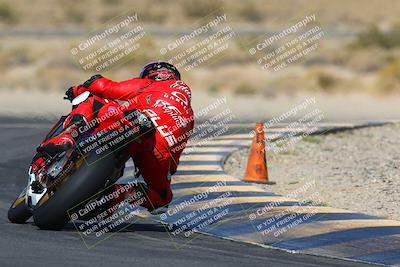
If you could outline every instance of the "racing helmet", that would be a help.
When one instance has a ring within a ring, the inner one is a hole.
[[[181,78],[180,74],[176,67],[171,64],[167,62],[161,61],[154,61],[156,62],[151,62],[145,65],[142,70],[139,76],[141,79],[145,78],[159,81],[172,80],[180,80]]]

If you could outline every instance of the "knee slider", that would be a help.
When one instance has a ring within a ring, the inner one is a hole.
[[[155,131],[155,127],[151,120],[148,117],[138,110],[134,110],[125,111],[123,114],[126,119],[135,126],[139,128],[139,132],[141,136],[146,137],[150,137]]]

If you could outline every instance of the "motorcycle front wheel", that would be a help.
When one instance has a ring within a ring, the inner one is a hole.
[[[21,196],[19,196],[13,203],[9,209],[8,212],[8,220],[13,223],[20,224],[25,223],[32,215],[32,213],[28,206],[26,205],[25,200],[25,195]]]

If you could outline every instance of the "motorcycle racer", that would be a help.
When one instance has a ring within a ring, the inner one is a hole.
[[[141,116],[150,119],[154,128],[152,132],[148,126],[146,132],[141,134],[139,142],[129,142],[128,152],[146,182],[146,201],[141,205],[154,213],[164,212],[173,197],[170,185],[170,176],[175,173],[178,166],[181,153],[192,133],[194,122],[193,112],[191,106],[191,90],[185,83],[180,80],[180,73],[174,66],[166,62],[156,61],[144,66],[138,78],[134,78],[126,81],[116,82],[96,74],[81,85],[69,88],[66,93],[66,98],[71,100],[84,92],[88,92],[101,98],[93,98],[72,111],[64,124],[65,131],[61,134],[43,144],[39,149],[49,154],[53,154],[69,148],[74,145],[74,134],[81,125],[88,125],[91,121],[95,120],[96,131],[110,131],[116,121],[121,121],[125,124],[129,124],[129,120],[123,120],[130,115]],[[128,101],[126,105],[122,107],[115,101]],[[108,114],[112,114],[104,117],[108,119],[100,121],[96,119]]]

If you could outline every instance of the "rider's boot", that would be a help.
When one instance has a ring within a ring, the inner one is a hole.
[[[75,135],[76,131],[76,127],[69,127],[64,132],[57,136],[41,144],[41,146],[37,148],[37,151],[42,153],[44,152],[53,157],[54,156],[59,153],[69,150],[74,144],[74,138],[71,136]]]
[[[109,197],[110,201],[108,207],[112,214],[119,206],[122,202],[129,203],[132,207],[136,208],[140,206],[147,208],[150,213],[154,215],[165,213],[168,208],[168,204],[161,207],[154,207],[149,199],[149,193],[150,191],[146,184],[142,182],[138,182],[134,184],[117,184],[113,185],[112,190],[108,190],[109,193],[113,192],[115,197]]]
[[[122,203],[128,203],[134,207],[138,207],[144,200],[140,198],[144,198],[143,193],[140,193],[143,189],[145,185],[139,182],[134,184],[116,184],[112,185],[106,189],[102,192],[100,197],[96,199],[97,204],[95,209],[94,209],[80,218],[80,220],[90,220],[95,217],[98,220],[103,220],[108,218],[114,214],[118,209]]]

